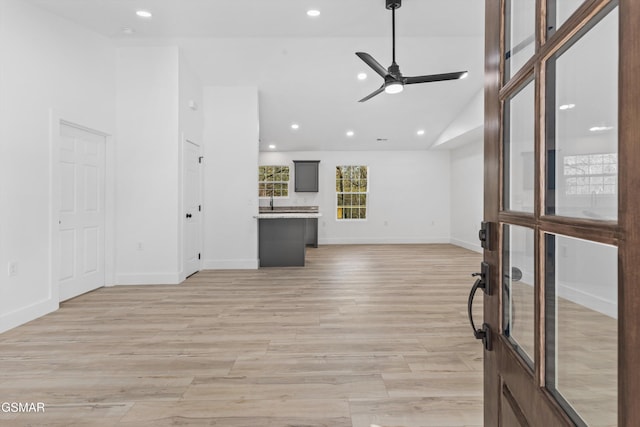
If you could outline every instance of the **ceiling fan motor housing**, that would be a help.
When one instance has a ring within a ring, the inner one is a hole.
[[[398,65],[394,62],[388,69],[389,76],[393,77],[396,80],[401,80],[402,78],[403,77]]]
[[[397,9],[401,7],[402,0],[386,0],[386,9],[392,10],[393,9]]]

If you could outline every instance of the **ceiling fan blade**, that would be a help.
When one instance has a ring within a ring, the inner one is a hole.
[[[388,74],[388,70],[379,63],[370,55],[366,53],[362,52],[356,52],[356,55],[361,59],[375,71],[383,78]]]
[[[460,72],[446,73],[421,76],[408,77],[403,78],[404,84],[412,84],[432,82],[460,79],[463,75],[467,73],[465,70]]]
[[[364,102],[379,94],[384,91],[384,86],[383,84],[380,88],[368,95],[360,100],[358,101],[360,102]]]

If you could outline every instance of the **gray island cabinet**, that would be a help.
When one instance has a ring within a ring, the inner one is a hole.
[[[259,233],[259,255],[260,267],[305,266],[305,253],[307,244],[317,248],[317,222],[321,214],[304,212],[300,213],[280,213],[276,211],[272,213],[261,213],[257,216]]]

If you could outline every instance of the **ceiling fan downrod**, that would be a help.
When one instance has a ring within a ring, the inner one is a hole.
[[[395,10],[401,7],[401,0],[386,0],[386,9],[391,10],[392,12],[392,66],[395,65],[397,66],[396,61],[396,48],[395,33],[396,35],[395,26]]]

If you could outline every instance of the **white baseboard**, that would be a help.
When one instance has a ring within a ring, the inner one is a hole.
[[[618,318],[618,313],[617,304],[615,301],[611,301],[596,295],[591,294],[582,290],[563,284],[559,284],[558,289],[558,296],[613,318]]]
[[[321,245],[348,245],[352,244],[356,245],[361,244],[446,244],[450,243],[449,237],[421,238],[343,238],[339,237],[337,238],[320,238],[318,243]]]
[[[258,269],[259,265],[259,259],[224,259],[222,260],[203,260],[202,265],[202,270],[247,270]]]
[[[180,277],[180,273],[158,273],[156,274],[124,274],[118,275],[116,285],[166,285],[164,284],[173,285],[181,283]]]
[[[476,252],[481,253],[483,253],[483,249],[480,244],[470,243],[455,238],[451,238],[450,241],[451,244]]]
[[[59,302],[50,298],[45,300],[44,300],[0,316],[0,333],[4,332],[43,316],[57,310],[59,307]]]

